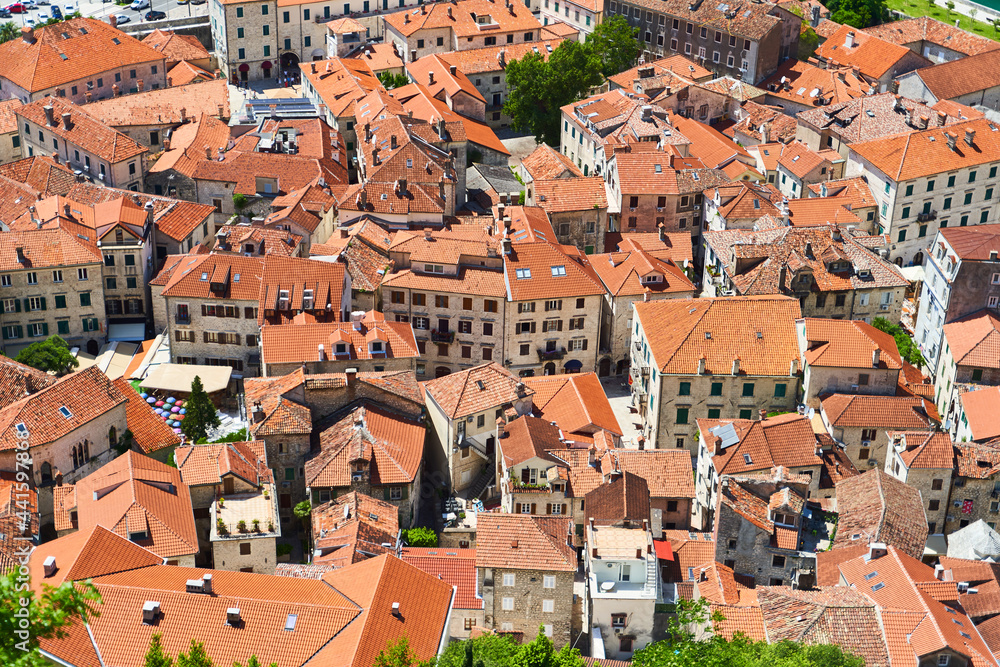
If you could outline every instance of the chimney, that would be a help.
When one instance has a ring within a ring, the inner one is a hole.
[[[253,404],[251,415],[252,415],[253,423],[259,423],[264,420],[265,414],[259,401]]]
[[[435,71],[432,70],[428,71],[428,85],[433,85],[434,83],[434,72]]]
[[[919,129],[927,129],[929,124],[929,117],[925,114],[921,114],[919,121]]]
[[[68,130],[73,128],[72,117],[71,112],[67,111],[61,115],[64,128]]]
[[[323,343],[319,343],[317,349],[317,361],[324,361],[325,359],[324,351],[324,347]]]
[[[965,143],[970,146],[973,146],[974,142],[975,134],[975,129],[966,129],[965,134]]]
[[[789,376],[793,376],[797,375],[798,371],[798,358],[792,358],[790,364],[790,371]]]
[[[203,589],[205,594],[211,595],[213,592],[212,585],[212,581],[213,575],[210,573],[205,573],[202,578],[203,584]]]
[[[844,44],[845,48],[853,48],[855,43],[855,31],[849,31],[846,36]]]
[[[400,602],[393,602],[391,606],[392,615],[397,618],[401,618],[400,606]]]
[[[241,618],[240,609],[236,607],[227,608],[226,615],[226,623],[231,626],[239,626],[241,622]]]
[[[33,30],[26,26],[21,28],[21,36],[23,41],[29,44],[33,44],[35,40],[33,34]]]
[[[167,87],[172,87],[172,77],[167,77]]]
[[[50,105],[44,105],[43,109],[46,119],[46,125],[50,126],[54,125],[54,108]]]
[[[346,383],[349,388],[354,385],[356,381],[357,373],[357,368],[350,368],[345,370]]]
[[[57,569],[56,564],[56,560],[55,556],[51,555],[45,559],[43,563],[44,573],[44,577],[48,578],[54,575]]]
[[[446,140],[446,125],[445,121],[443,117],[438,119],[437,129],[439,138],[442,140]]]
[[[51,156],[53,160],[56,164],[60,164],[60,157],[58,153],[53,153]]]
[[[205,155],[207,160],[211,160],[212,158],[212,151],[210,146],[206,145],[204,147],[205,151]]]
[[[886,555],[887,553],[887,548],[885,543],[877,542],[869,543],[868,561],[876,560]]]
[[[85,103],[89,103],[92,102],[93,96],[92,92],[88,90],[88,91],[85,92]]]
[[[902,103],[902,97],[898,94],[894,94],[894,111],[901,111],[905,108]]]
[[[943,127],[946,123],[948,115],[943,111],[939,111],[937,115],[938,122],[938,126]]]
[[[759,409],[758,414],[758,420],[761,421],[765,420],[767,416],[767,410],[765,409]]]
[[[395,134],[391,135],[391,145],[390,149],[392,150],[396,150],[397,148],[397,137]]]
[[[224,116],[224,105],[220,104],[218,105],[217,106],[217,115],[220,119]]]
[[[899,83],[897,80],[893,80],[890,85],[890,92],[894,93],[894,94],[898,93],[899,87]]]
[[[112,88],[113,96],[116,97],[120,96],[121,92],[120,90],[120,86],[116,83],[111,86],[113,87]]]
[[[665,225],[662,223],[657,224],[658,236],[659,241],[664,242],[665,240]]]
[[[698,361],[697,368],[697,375],[701,375],[705,374],[706,368],[706,356],[701,356]]]
[[[144,82],[142,79],[138,79],[137,82],[137,91],[139,92],[143,92],[144,88]]]
[[[63,208],[65,217],[69,218],[72,217],[71,214],[71,205],[68,203],[64,203]]]
[[[957,134],[950,132],[946,132],[946,136],[947,142],[949,148],[954,151],[956,150]]]
[[[115,14],[111,14],[108,18],[109,18],[109,23],[112,27],[116,27],[117,25],[117,17]]]
[[[313,63],[310,63],[311,67],[311,72],[312,74],[316,74],[317,72],[317,67],[315,62],[311,62]]]
[[[998,251],[996,250],[991,250],[989,254],[989,260],[992,261],[997,261],[998,257]]]
[[[650,121],[652,114],[652,105],[643,105],[642,108],[642,121]]]
[[[872,364],[873,368],[878,368],[880,363],[880,349],[876,347],[872,354]]]
[[[945,571],[944,567],[940,562],[935,565],[934,575],[936,579],[940,581],[944,581],[945,575]]]
[[[453,17],[453,12],[451,7],[448,7],[447,10],[447,15],[449,19],[452,19]]]
[[[732,366],[732,375],[738,375],[740,371],[740,361],[739,357],[735,357],[733,361]]]
[[[455,65],[450,65],[449,67],[450,75],[455,76],[457,72],[457,66]]]

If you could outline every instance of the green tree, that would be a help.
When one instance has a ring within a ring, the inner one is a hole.
[[[947,2],[945,3],[948,15],[950,16],[953,11],[954,11],[955,7],[955,3],[951,0],[947,0]]]
[[[208,656],[202,643],[192,638],[188,653],[180,652],[177,658],[177,667],[214,667],[214,663]]]
[[[406,74],[402,73],[395,74],[387,70],[377,75],[378,80],[382,83],[383,87],[388,90],[405,86],[409,84],[410,82]]]
[[[237,214],[241,216],[246,209],[250,204],[248,197],[242,193],[234,193],[232,197],[234,208]]]
[[[600,62],[590,49],[576,41],[566,40],[550,54],[547,62],[542,54],[530,52],[519,60],[512,61],[507,65],[506,76],[509,92],[503,108],[504,113],[511,117],[511,126],[517,130],[532,132],[538,141],[556,146],[560,139],[560,108],[584,96],[590,88],[601,83]]]
[[[626,70],[634,65],[638,57],[640,50],[638,38],[638,28],[631,27],[626,19],[618,14],[613,16],[599,24],[586,39],[586,45],[600,64],[602,74],[607,77]]]
[[[8,21],[0,25],[0,44],[14,39],[19,36],[19,28],[14,22]]]
[[[436,534],[432,529],[425,527],[416,527],[405,530],[404,536],[407,545],[417,547],[436,547],[438,544],[438,538]]]
[[[800,35],[800,40],[798,50],[798,60],[805,61],[814,56],[819,44],[819,37],[813,28],[807,26],[802,31]]]
[[[434,662],[420,660],[409,644],[408,638],[404,636],[395,642],[389,641],[384,649],[376,656],[374,667],[430,667]]]
[[[181,424],[182,433],[193,443],[197,443],[201,439],[206,438],[208,429],[219,425],[220,421],[216,410],[204,389],[199,376],[195,376],[192,385],[190,397],[185,403],[186,415]]]
[[[509,664],[513,667],[583,667],[583,661],[578,650],[567,645],[558,653],[554,651],[554,647],[550,639],[544,634],[544,630],[540,627],[536,638],[532,641],[519,647]]]
[[[7,667],[48,667],[52,664],[43,657],[38,648],[40,639],[63,638],[66,634],[66,627],[73,623],[98,616],[96,606],[101,600],[100,594],[90,582],[65,583],[58,587],[44,586],[40,596],[31,590],[18,590],[22,584],[16,568],[0,577],[0,665]],[[27,628],[20,624],[27,619]]]
[[[68,344],[59,335],[54,335],[43,341],[33,343],[19,353],[15,360],[21,363],[46,372],[51,372],[62,375],[77,367],[80,363],[70,352]]]
[[[830,0],[826,5],[831,12],[831,19],[835,22],[850,25],[857,28],[863,28],[885,22],[889,19],[889,13],[884,0]]]
[[[904,360],[913,365],[919,368],[925,365],[926,361],[919,349],[914,343],[912,339],[902,326],[893,323],[885,318],[878,317],[873,319],[872,326],[877,329],[893,336],[897,345],[897,349]]]
[[[245,666],[246,667],[265,667],[259,661],[256,655],[251,655]],[[234,662],[232,667],[244,667],[242,664],[238,662]],[[277,667],[277,662],[273,662],[267,667]]]
[[[158,633],[152,636],[144,661],[144,667],[172,667],[173,663],[173,659],[165,651],[162,645],[162,635]]]
[[[477,665],[481,664],[485,667],[508,667],[519,648],[510,635],[492,634],[485,634],[474,638],[460,642],[451,642],[437,661],[437,667],[466,667],[467,647],[471,647]]]
[[[308,499],[302,501],[294,506],[293,511],[294,515],[302,522],[303,529],[308,533],[309,533],[311,513],[312,510],[311,503]]]

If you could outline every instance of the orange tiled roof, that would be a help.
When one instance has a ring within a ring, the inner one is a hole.
[[[775,73],[759,84],[766,91],[768,96],[809,107],[819,106],[819,100],[834,105],[868,94],[871,89],[869,84],[846,68],[832,69],[825,69],[807,62],[790,59],[781,64]],[[812,96],[814,90],[818,90],[822,93]]]
[[[454,609],[483,609],[483,599],[477,595],[476,549],[403,547],[400,557],[406,562],[431,575],[436,577],[457,588],[454,604]]]
[[[792,413],[759,420],[722,420],[698,419],[697,423],[710,452],[714,452],[716,444],[721,438],[720,429],[731,424],[739,439],[735,444],[725,447],[721,453],[712,455],[711,461],[718,474],[737,474],[770,469],[776,466],[791,468],[818,466],[822,465],[821,457],[816,453],[817,441],[808,417]]]
[[[493,47],[455,51],[439,54],[440,58],[450,65],[454,65],[467,75],[482,74],[503,71],[509,62],[522,59],[526,54],[533,53],[541,55],[546,61],[553,51],[565,40],[561,38],[551,39],[547,38],[539,41],[526,42],[514,44],[504,44],[500,49]]]
[[[851,149],[883,173],[898,182],[989,163],[1000,159],[1000,134],[992,122],[982,117],[945,127],[936,127],[903,135],[888,136],[874,141],[851,145]],[[955,150],[949,147],[949,133],[955,137]],[[965,142],[971,131],[972,146]],[[994,52],[1000,60],[1000,51]],[[959,63],[968,59],[962,59],[953,63]]]
[[[142,43],[161,53],[170,61],[181,61],[205,59],[209,58],[209,52],[194,35],[183,35],[170,31],[155,29],[141,40]]]
[[[518,301],[551,298],[580,297],[605,293],[604,289],[594,273],[564,253],[561,248],[545,241],[523,242],[519,240],[527,238],[527,233],[514,233],[511,254],[504,255],[505,273],[508,280],[510,300]]]
[[[20,363],[0,354],[0,410],[21,399],[37,392],[55,383],[56,377]]]
[[[535,179],[534,184],[534,197],[539,207],[550,213],[578,211],[588,211],[596,209],[608,209],[608,203],[604,180],[599,177],[579,177],[577,178],[558,178],[549,180]]]
[[[298,363],[316,359],[319,344],[324,346],[324,358],[331,360],[386,358],[410,358],[419,356],[416,340],[410,323],[400,322],[388,322],[381,318],[377,321],[364,324],[360,330],[354,328],[352,323],[297,323],[264,326],[261,331],[262,356],[266,364],[287,363]],[[334,337],[339,334],[348,336],[347,353],[336,356]],[[384,342],[385,352],[370,352],[368,343],[371,337],[380,337]]]
[[[816,51],[816,57],[860,69],[861,73],[873,79],[879,79],[899,62],[912,53],[907,47],[883,40],[875,34],[857,29],[849,25],[843,25],[823,42]],[[848,42],[853,43],[849,48]]]
[[[366,43],[348,54],[346,58],[364,60],[376,74],[386,70],[400,70],[404,68],[404,63],[394,43]],[[328,24],[328,30],[334,33],[337,20]],[[341,21],[355,21],[352,19],[344,19]]]
[[[666,563],[667,581],[674,582],[693,581],[695,569],[707,563],[714,561],[715,555],[715,542],[712,537],[712,533],[676,530],[663,530],[663,538],[670,542],[675,559]]]
[[[422,383],[424,390],[443,409],[446,416],[450,419],[462,418],[529,398],[534,394],[534,390],[512,374],[499,363],[491,362]]]
[[[398,508],[390,503],[378,500],[358,492],[353,491],[312,509],[312,526],[315,551],[313,564],[341,567],[387,553],[395,553],[399,539]]]
[[[387,288],[404,288],[434,292],[495,297],[502,298],[506,295],[503,273],[495,270],[462,267],[456,275],[425,274],[407,269],[390,275],[381,283]]]
[[[245,301],[258,301],[261,290],[264,258],[224,254],[208,254],[197,256],[190,256],[174,269],[161,294],[166,297],[238,300]],[[225,289],[221,291],[214,291],[210,288],[214,280],[216,284],[225,284]]]
[[[955,365],[966,366],[982,368],[1000,368],[1000,318],[988,310],[982,310],[944,325],[944,331]]]
[[[127,135],[117,131],[103,123],[84,109],[62,99],[49,97],[19,107],[15,112],[19,119],[25,119],[45,128],[52,134],[69,143],[77,146],[113,164],[141,156],[147,149]],[[44,110],[45,106],[53,106],[54,123],[49,126]],[[70,126],[66,125],[63,114],[71,113]]]
[[[5,134],[16,133],[18,129],[17,121],[14,112],[18,108],[24,104],[19,99],[14,98],[0,102],[0,134]]]
[[[1000,47],[996,41],[955,27],[949,23],[941,22],[928,16],[890,22],[865,28],[865,32],[892,43],[908,46],[926,42],[969,56],[996,50]]]
[[[521,160],[521,167],[530,175],[533,180],[545,180],[572,177],[583,177],[582,173],[569,158],[551,147],[543,143]]]
[[[101,122],[112,127],[122,127],[136,125],[166,126],[172,124],[180,124],[203,115],[213,116],[227,122],[231,113],[227,80],[222,79],[184,85],[176,81],[172,87],[152,90],[95,101],[83,107],[86,112]]]
[[[933,97],[938,100],[948,100],[991,88],[992,74],[1000,63],[1000,51],[993,50],[929,66],[915,71],[917,75]]]
[[[413,82],[424,85],[432,97],[439,97],[442,92],[449,98],[455,97],[458,93],[462,92],[476,100],[485,103],[485,99],[465,73],[456,67],[456,71],[452,73],[447,62],[439,54],[431,54],[414,61],[408,62],[405,67]],[[433,81],[430,80],[433,72]]]
[[[421,30],[448,29],[457,37],[473,37],[481,34],[480,19],[489,17],[491,25],[496,25],[495,30],[501,33],[540,30],[542,26],[528,7],[512,5],[505,9],[501,8],[489,0],[461,0],[450,6],[436,4],[387,15],[385,19],[387,27],[407,38]]]
[[[0,77],[6,78],[30,93],[34,93],[79,80],[148,63],[159,63],[163,68],[164,56],[133,37],[95,18],[81,17],[34,29],[30,42],[22,38],[10,40],[0,47]]]
[[[272,481],[272,475],[267,466],[266,452],[263,441],[251,441],[214,444],[188,445],[178,448],[175,453],[175,460],[184,482],[189,486],[212,485],[222,485],[224,476],[231,474],[256,487]]]
[[[115,388],[126,400],[126,420],[128,429],[132,434],[134,442],[147,454],[168,447],[175,446],[181,442],[181,438],[168,426],[163,419],[153,412],[153,408],[141,397],[129,383],[125,375],[113,381]]]
[[[650,492],[645,479],[631,472],[625,471],[619,474],[612,475],[607,483],[599,486],[586,494],[585,503],[588,519],[599,525],[614,525],[624,521],[639,524],[650,519]]]
[[[176,86],[181,86],[197,82],[213,80],[216,77],[211,73],[186,61],[181,61],[168,70],[167,74],[169,82]]]
[[[996,417],[1000,408],[1000,387],[985,387],[960,393],[959,398],[964,416],[968,423],[974,441],[982,441],[1000,437],[1000,421]]]
[[[674,450],[635,450],[613,449],[607,451],[605,456],[612,461],[616,469],[634,474],[644,479],[648,486],[650,498],[694,498],[695,494],[690,457],[686,452]]]
[[[108,527],[121,536],[139,543],[164,558],[194,554],[199,550],[190,494],[178,470],[137,453],[129,451],[77,482],[77,509],[81,531],[100,524]],[[132,538],[137,533],[145,534],[145,538]]]
[[[1000,470],[1000,443],[994,440],[984,444],[972,443],[955,443],[955,457],[957,476],[975,479],[989,479]]]
[[[845,479],[837,484],[839,524],[833,547],[835,549],[860,543],[880,542],[897,547],[905,553],[915,558],[922,557],[928,533],[928,528],[919,491],[876,468],[861,475]]]
[[[902,368],[902,361],[893,337],[860,320],[835,320],[816,318],[803,318],[806,345],[804,359],[810,366],[898,370]]]
[[[572,545],[572,519],[487,512],[478,514],[477,530],[476,568],[517,569],[564,572],[574,572],[577,568],[576,552]]]
[[[634,67],[609,77],[609,80],[621,88],[632,90],[633,84],[641,81],[639,70],[652,70],[652,76],[643,78],[651,78],[668,72],[679,75],[691,81],[701,80],[712,77],[712,72],[703,67],[693,60],[680,54],[676,54]]]
[[[795,118],[784,114],[780,108],[761,104],[748,99],[741,107],[745,117],[732,128],[734,134],[738,132],[752,136],[757,135],[763,139],[766,135],[767,141],[787,143],[793,140],[795,136],[797,125]]]
[[[551,422],[534,416],[525,415],[506,424],[501,435],[502,442],[498,443],[507,467],[515,466],[534,458],[539,458],[550,461],[553,455],[562,455],[560,450],[567,449],[567,444],[559,427]]]
[[[837,427],[855,427],[900,430],[929,430],[935,427],[939,417],[933,403],[921,397],[901,396],[874,396],[839,394],[834,394],[822,400],[822,409],[829,423]]]
[[[815,197],[823,197],[822,193],[826,191],[826,198],[839,198],[847,200],[853,209],[873,207],[877,204],[868,184],[861,177],[854,177],[807,185]]]
[[[901,458],[908,469],[921,468],[946,469],[951,470],[955,465],[955,458],[951,437],[946,433],[941,433],[922,431],[914,432],[888,432],[890,443],[894,443],[898,437],[903,445],[903,450],[897,450]]]
[[[370,92],[382,87],[375,74],[363,59],[345,59],[336,58],[317,62],[299,63],[303,78],[307,79],[320,98],[335,118],[345,115],[353,115],[355,101],[363,98]]]
[[[609,403],[599,379],[595,373],[588,373],[559,376],[541,376],[524,378],[523,381],[530,391],[534,392],[533,402],[535,415],[554,422],[567,434],[571,434],[576,437],[584,436],[583,441],[588,441],[587,435],[592,435],[600,429],[621,437],[620,427]]]
[[[371,484],[376,485],[405,485],[413,482],[421,465],[425,430],[422,422],[371,404],[364,404],[345,412],[337,413],[317,427],[320,451],[305,464],[306,485],[310,487],[330,487],[335,488],[351,486],[352,462],[365,461],[371,473]]]
[[[590,265],[610,293],[615,296],[638,296],[648,292],[652,295],[685,293],[689,296],[694,296],[694,285],[687,276],[674,262],[657,259],[634,242],[630,234],[618,245],[623,251],[589,256]],[[642,278],[658,274],[659,278],[657,282],[646,282]]]
[[[706,373],[731,374],[734,359],[740,359],[739,372],[744,375],[789,376],[792,360],[798,360],[798,347],[794,321],[799,315],[799,301],[783,297],[736,297],[715,299],[679,299],[634,303],[635,311],[642,324],[657,367],[664,373],[679,374],[697,373],[700,357],[706,360]],[[730,325],[736,321],[746,323],[736,330]]]
[[[967,227],[948,228],[940,231],[950,247],[959,258],[967,260],[989,260],[992,252],[1000,250],[1000,225],[990,224]]]

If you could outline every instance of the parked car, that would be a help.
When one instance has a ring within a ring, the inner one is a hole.
[[[5,8],[0,8],[0,18],[10,18],[12,13]]]
[[[137,11],[151,7],[150,6],[150,0],[133,0],[130,6],[130,9]]]
[[[35,9],[37,6],[35,0],[20,0],[21,4],[22,4],[28,9]]]
[[[36,17],[37,22],[45,22],[52,18],[48,10],[40,8]]]
[[[12,14],[22,14],[28,11],[27,7],[21,3],[13,3],[6,6],[5,9]]]
[[[154,10],[146,13],[145,17],[144,17],[146,21],[153,21],[167,18],[165,12]]]
[[[120,25],[131,22],[131,18],[127,15],[123,14],[116,14],[116,24]]]
[[[24,19],[24,25],[27,27],[31,28],[35,28],[36,27],[36,23],[35,19],[28,17]]]
[[[71,14],[78,13],[78,9],[73,3],[64,4],[64,8],[63,12],[67,16]]]
[[[62,19],[63,15],[61,10],[58,5],[52,5],[50,10],[53,18]]]

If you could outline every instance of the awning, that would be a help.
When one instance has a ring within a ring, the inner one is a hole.
[[[582,368],[582,362],[574,359],[569,361],[565,364],[565,368],[571,370],[578,370]]]
[[[261,65],[263,69],[271,69],[273,64],[269,61],[264,61]]]
[[[661,560],[674,561],[674,556],[671,543],[667,540],[658,540],[654,539],[653,542],[654,550],[658,559]]]
[[[947,555],[947,544],[945,536],[942,534],[933,534],[928,536],[925,546],[924,552],[924,556],[936,556]]]
[[[244,63],[239,66],[239,71],[244,72],[248,72],[250,68],[248,64]]]
[[[108,325],[108,339],[111,343],[115,341],[142,342],[145,338],[145,323],[118,323]]]
[[[104,373],[111,379],[116,379],[123,376],[126,369],[132,361],[135,353],[139,348],[138,344],[123,342],[110,342],[101,352],[97,360],[97,364]]]
[[[228,386],[232,373],[232,368],[227,366],[216,366],[186,365],[169,363],[160,365],[151,369],[148,375],[141,383],[142,388],[189,393],[195,376],[199,377],[206,392],[211,393],[223,390]]]
[[[902,267],[899,269],[903,276],[910,282],[923,282],[925,279],[925,272],[923,266],[916,266]]]

